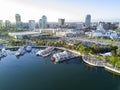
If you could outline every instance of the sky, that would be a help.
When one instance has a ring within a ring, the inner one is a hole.
[[[36,20],[36,22],[43,16],[41,15],[46,15],[48,19],[48,22],[57,22],[58,20],[58,18],[65,18],[65,20],[69,22],[69,21],[74,22],[80,22],[85,20],[85,16],[88,14],[90,14],[92,16],[92,20],[94,21],[101,20],[116,20],[116,21],[120,20],[120,10],[119,12],[120,6],[120,0],[0,0],[0,20],[9,20],[13,22],[15,22],[15,14],[20,14],[23,22],[28,22],[28,20]]]

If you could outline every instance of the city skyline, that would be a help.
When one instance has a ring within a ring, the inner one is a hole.
[[[88,13],[89,14],[92,16],[92,21],[98,20],[108,21],[106,20],[120,21],[120,12],[118,12],[119,5],[120,1],[118,0],[113,0],[115,1],[109,0],[91,0],[93,1],[87,0],[71,0],[67,1],[59,0],[24,0],[0,0],[0,9],[1,13],[0,16],[0,20],[9,20],[13,22],[15,22],[15,14],[17,13],[21,15],[21,21],[26,22],[28,22],[28,20],[34,20],[38,21],[42,16],[42,15],[46,15],[48,18],[48,22],[51,22],[58,21],[58,18],[65,18],[67,22],[68,21],[73,21],[78,22],[85,21],[85,17]]]

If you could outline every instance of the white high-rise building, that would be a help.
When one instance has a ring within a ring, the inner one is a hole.
[[[42,27],[43,29],[47,28],[47,18],[44,14],[42,17]]]
[[[40,29],[44,29],[47,28],[47,18],[44,14],[41,19],[39,21],[39,27]]]
[[[91,15],[87,14],[89,15],[86,15],[85,22],[86,27],[90,27],[91,23]]]
[[[16,22],[21,22],[21,18],[20,14],[16,14],[15,17]]]
[[[42,19],[40,19],[38,23],[39,28],[41,29],[42,27]]]
[[[35,20],[29,20],[29,30],[35,30]]]

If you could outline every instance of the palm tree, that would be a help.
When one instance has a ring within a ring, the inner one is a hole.
[[[95,53],[98,53],[100,49],[96,44],[93,44],[92,47]]]

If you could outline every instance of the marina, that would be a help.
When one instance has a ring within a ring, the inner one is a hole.
[[[1,59],[0,62],[0,89],[3,90],[8,90],[6,89],[13,90],[36,90],[34,89],[41,90],[49,90],[47,89],[54,90],[61,90],[67,89],[72,90],[75,88],[79,90],[89,90],[87,89],[94,90],[104,90],[105,87],[108,90],[114,90],[116,88],[115,90],[118,90],[120,89],[115,87],[120,87],[119,86],[119,81],[120,77],[119,76],[115,76],[114,74],[106,72],[107,71],[101,68],[91,67],[90,67],[83,63],[81,58],[75,58],[64,61],[66,62],[58,63],[57,65],[53,63],[50,59],[52,56],[52,54],[46,57],[38,56],[35,55],[37,49],[33,47],[31,52],[26,52],[25,54],[18,57],[15,56],[16,50],[6,50],[8,54],[7,55],[7,56]],[[55,50],[56,53],[62,52],[64,51],[59,50]],[[97,83],[95,82],[99,82],[100,84],[100,85]],[[87,86],[85,85],[88,83],[89,83]]]
[[[118,0],[71,0],[10,0],[0,0],[0,7],[1,11],[0,18],[0,90],[120,90],[120,13],[118,10],[120,6],[120,1]]]
[[[112,65],[112,64],[109,63],[109,64],[102,60],[97,60],[96,58],[92,58],[87,56],[82,55],[81,53],[74,50],[67,49],[62,47],[56,47],[40,46],[32,46],[34,47],[30,46],[26,47],[28,46],[20,46],[22,47],[18,46],[20,47],[16,46],[18,47],[14,46],[16,47],[12,46],[14,47],[6,47],[6,49],[19,48],[18,51],[16,51],[15,55],[17,56],[24,55],[27,51],[26,49],[27,47],[29,52],[32,51],[32,48],[37,48],[35,49],[39,48],[43,48],[39,50],[35,53],[35,54],[39,56],[46,57],[47,57],[51,54],[52,54],[51,59],[52,61],[56,63],[61,62],[67,61],[71,59],[80,58],[78,57],[82,56],[83,63],[84,62],[89,65],[92,66],[98,67],[102,67],[109,71],[111,71],[111,72],[116,74],[120,74],[120,70]],[[55,49],[63,50],[63,52],[53,53],[51,52]],[[2,55],[1,53],[1,58],[7,56],[6,52]],[[4,51],[5,51],[4,47],[3,50]],[[70,53],[67,53],[68,52]]]

